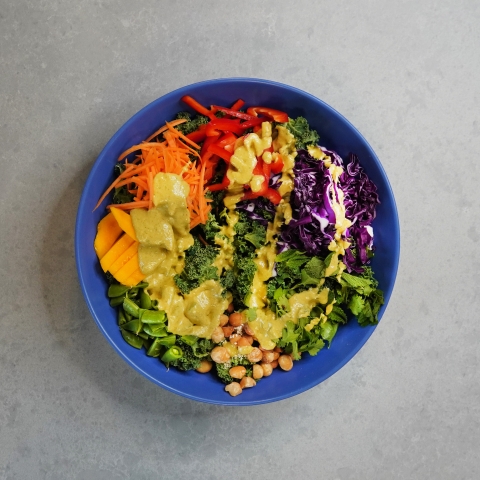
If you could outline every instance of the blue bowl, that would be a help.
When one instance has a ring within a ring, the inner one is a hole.
[[[111,139],[102,151],[94,165],[84,188],[77,215],[75,237],[75,254],[80,283],[88,306],[99,328],[118,354],[137,371],[153,382],[169,391],[194,400],[215,404],[230,405],[253,405],[277,401],[299,394],[322,382],[336,372],[356,354],[374,331],[375,327],[360,327],[355,319],[340,328],[330,348],[322,350],[314,358],[307,355],[289,372],[277,370],[254,388],[245,390],[240,396],[232,397],[224,391],[223,386],[213,375],[194,372],[181,372],[173,368],[168,370],[158,359],[147,356],[144,350],[136,350],[124,341],[117,326],[116,311],[110,307],[106,296],[107,284],[93,247],[97,224],[105,214],[106,199],[98,210],[92,211],[100,196],[114,179],[113,168],[120,153],[145,139],[167,120],[171,120],[177,112],[188,110],[180,100],[183,95],[190,95],[203,104],[230,105],[240,97],[249,105],[261,105],[285,111],[291,117],[304,116],[321,137],[321,144],[336,151],[345,159],[350,151],[356,153],[364,169],[377,186],[381,202],[374,225],[376,252],[372,266],[385,296],[385,303],[378,314],[380,319],[386,308],[393,289],[398,265],[400,244],[398,215],[391,187],[380,161],[362,135],[345,118],[324,102],[296,88],[270,81],[246,78],[231,78],[205,81],[178,89],[152,102],[126,122]]]

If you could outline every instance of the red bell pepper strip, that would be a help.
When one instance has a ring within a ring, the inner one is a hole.
[[[244,130],[243,126],[241,126],[239,120],[232,120],[223,118],[219,119],[217,118],[207,124],[206,133],[207,136],[217,136],[221,133],[226,132],[232,132],[238,135],[242,134]]]
[[[245,120],[249,121],[254,120],[258,117],[256,116],[241,112],[230,109],[224,107],[213,105],[212,108],[215,111],[221,111],[228,115]]]
[[[207,153],[209,146],[216,142],[218,140],[219,136],[219,135],[215,136],[208,136],[206,137],[201,149],[200,155],[202,157]]]
[[[261,125],[265,120],[265,118],[256,118],[254,116],[252,120],[248,120],[240,124],[243,129],[245,130],[249,128],[254,127],[254,128],[258,126],[260,131],[261,129]]]
[[[206,137],[206,125],[202,123],[197,130],[185,136],[194,142],[197,143],[204,141]]]
[[[230,132],[228,132],[216,141],[216,145],[226,148],[227,147],[234,144],[236,142],[237,138],[235,135]]]
[[[199,103],[189,95],[185,95],[180,99],[194,110],[202,115],[206,116],[212,119],[216,118],[213,112],[212,112]]]
[[[247,109],[247,114],[255,116],[263,115],[269,119],[280,123],[284,123],[288,122],[288,115],[284,112],[270,108],[262,107],[251,107]]]
[[[276,160],[270,164],[271,170],[272,173],[277,174],[283,171],[284,163],[282,158],[279,154],[276,158]]]
[[[216,143],[212,144],[208,147],[208,152],[209,152],[218,156],[224,160],[225,162],[229,163],[231,158],[232,154]]]
[[[280,202],[282,198],[278,191],[272,188],[268,188],[266,192],[262,195],[271,201],[274,205],[278,205]]]
[[[265,177],[265,182],[268,188],[269,179],[270,179],[271,168],[271,164],[265,163],[267,162],[262,162],[263,164],[262,166],[263,174]]]
[[[223,190],[227,189],[230,183],[230,181],[228,178],[226,172],[221,183],[208,186],[207,188],[211,191],[216,191]]]
[[[241,109],[245,103],[242,99],[239,99],[232,105],[231,110],[237,111]]]

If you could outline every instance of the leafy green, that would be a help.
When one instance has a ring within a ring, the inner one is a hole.
[[[325,264],[319,257],[310,257],[306,254],[295,249],[290,249],[276,256],[276,267],[277,275],[269,280],[267,286],[267,297],[270,302],[270,309],[275,312],[277,316],[281,316],[289,311],[289,306],[288,299],[294,294],[319,285],[321,279],[323,278],[325,269]]]
[[[117,204],[128,203],[133,201],[134,195],[128,192],[127,186],[122,186],[114,189],[113,193],[112,202],[113,204]],[[117,163],[114,167],[114,172],[116,178],[121,174],[122,174],[126,167],[124,164]]]
[[[175,127],[175,129],[183,133],[181,134],[187,135],[197,130],[198,130],[199,126],[203,124],[207,124],[209,122],[209,118],[205,116],[199,115],[192,116],[189,112],[180,112],[176,115],[175,119],[185,119],[188,121]]]
[[[202,224],[203,232],[207,241],[213,244],[215,240],[216,235],[220,232],[220,225],[215,216],[210,212],[208,215],[207,221],[205,225]]]
[[[219,280],[217,268],[212,265],[218,253],[218,249],[210,245],[204,245],[198,238],[194,237],[194,245],[185,251],[185,264],[182,273],[174,277],[175,282],[182,293],[187,294],[192,290],[200,286],[205,280]]]
[[[295,139],[295,146],[297,150],[306,149],[310,145],[316,145],[319,140],[319,136],[317,131],[311,129],[307,121],[304,117],[298,117],[294,119],[289,118],[289,121],[285,125],[288,130],[294,135]]]
[[[295,360],[300,359],[301,352],[307,352],[311,355],[315,355],[324,347],[325,343],[321,333],[321,327],[318,327],[309,331],[305,328],[311,320],[310,316],[309,318],[300,318],[297,325],[290,321],[288,321],[282,333],[282,336],[277,345],[283,348],[284,353],[291,354]]]
[[[264,245],[266,240],[266,228],[258,222],[251,222],[243,211],[238,212],[239,218],[234,228],[236,233],[233,238],[234,254],[234,267],[233,271],[235,279],[232,289],[233,299],[234,305],[237,310],[242,310],[246,308],[246,301],[247,297],[250,293],[253,279],[257,270],[257,266],[254,261],[256,249]]]

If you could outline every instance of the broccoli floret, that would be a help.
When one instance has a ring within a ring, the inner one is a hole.
[[[233,357],[228,362],[224,363],[215,363],[217,374],[220,380],[225,383],[228,384],[235,380],[230,376],[229,372],[230,368],[236,366],[241,365],[246,367],[246,376],[252,376],[253,364],[243,355],[237,355]]]
[[[197,115],[192,118],[191,114],[187,112],[180,112],[176,115],[176,119],[185,119],[188,121],[175,127],[179,131],[185,135],[187,135],[197,130],[198,130],[199,126],[203,124],[207,124],[209,122],[209,118],[201,115]]]
[[[238,221],[235,225],[235,235],[233,241],[235,250],[234,257],[234,274],[236,279],[232,289],[234,305],[235,309],[244,309],[246,297],[250,292],[254,276],[257,270],[257,266],[254,261],[256,249],[265,244],[266,238],[266,228],[258,222],[249,220],[244,212],[240,211]]]
[[[198,238],[194,238],[194,245],[185,252],[185,263],[184,268],[181,274],[175,276],[174,279],[178,287],[183,294],[187,294],[192,290],[200,286],[205,280],[219,280],[217,268],[212,265],[218,253],[218,249],[212,246],[202,244]]]
[[[211,212],[210,214],[209,212],[207,221],[205,225],[202,225],[202,227],[205,237],[208,242],[214,243],[215,239],[215,237],[220,230],[220,225],[215,217]]]
[[[242,256],[250,256],[254,255],[255,249],[259,248],[265,244],[266,238],[266,228],[260,223],[255,221],[249,220],[244,212],[239,212],[239,219],[235,226],[235,233],[234,242],[235,250]]]
[[[235,283],[235,275],[233,271],[234,270],[229,269],[228,270],[224,270],[220,279],[220,283],[223,288],[225,289],[225,293],[228,291],[232,290],[233,287]]]
[[[297,150],[302,149],[306,149],[310,145],[316,145],[319,140],[319,136],[317,131],[311,129],[307,121],[304,117],[298,117],[295,119],[290,119],[286,124],[282,124],[295,136],[295,146]]]
[[[177,337],[176,345],[182,350],[182,357],[168,364],[176,367],[181,370],[185,371],[199,368],[202,359],[210,358],[209,356],[214,344],[210,339],[203,339],[191,335],[187,336]]]
[[[188,345],[181,343],[179,346],[183,352],[182,357],[173,361],[169,363],[169,366],[173,366],[181,370],[185,371],[195,369],[200,367],[201,359],[195,356],[192,348]]]
[[[257,270],[257,266],[253,260],[253,258],[240,258],[235,255],[234,258],[234,262],[236,274],[236,279],[233,290],[234,305],[235,309],[244,309],[247,295],[249,295],[254,276]]]

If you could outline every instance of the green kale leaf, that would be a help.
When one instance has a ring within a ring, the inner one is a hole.
[[[285,124],[286,128],[290,131],[295,138],[295,146],[297,150],[306,149],[310,145],[316,145],[319,140],[319,136],[317,131],[311,129],[307,121],[304,117],[298,117],[295,119],[291,119]]]

